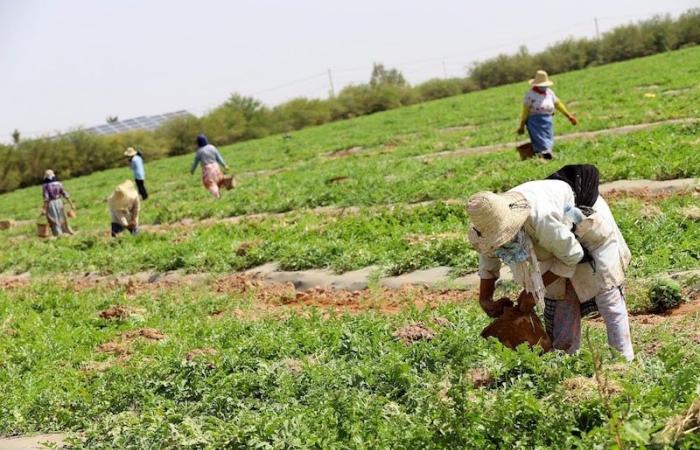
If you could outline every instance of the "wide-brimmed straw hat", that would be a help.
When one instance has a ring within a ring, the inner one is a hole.
[[[471,243],[478,252],[483,254],[491,252],[512,240],[522,227],[529,215],[529,204],[523,195],[517,192],[509,192],[498,194],[491,192],[478,192],[468,199],[467,210],[472,222],[468,236]]]
[[[132,157],[136,155],[137,153],[137,151],[132,147],[130,147],[125,150],[124,155],[128,157]]]
[[[132,180],[126,180],[117,186],[108,199],[108,204],[110,208],[117,210],[126,209],[130,208],[135,200],[138,201],[138,193]]]
[[[554,82],[550,80],[546,71],[542,70],[538,70],[535,75],[534,79],[529,80],[529,84],[533,86],[541,87],[545,87],[550,86],[554,84]]]

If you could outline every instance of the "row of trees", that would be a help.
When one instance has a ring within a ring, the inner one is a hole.
[[[20,141],[18,132],[15,146],[0,146],[0,193],[38,183],[45,168],[52,167],[63,178],[82,175],[123,164],[120,154],[128,146],[138,146],[144,149],[149,160],[193,151],[196,134],[204,132],[217,146],[297,130],[306,127],[368,114],[528,79],[540,67],[554,74],[638,57],[700,44],[700,9],[693,9],[675,19],[664,16],[617,28],[603,35],[601,39],[570,39],[557,43],[538,53],[532,54],[524,47],[512,55],[503,54],[471,65],[465,78],[433,79],[411,87],[399,71],[375,63],[368,83],[347,86],[334,97],[327,99],[296,98],[271,108],[254,98],[234,94],[224,103],[200,118],[192,116],[176,118],[154,132],[134,132],[113,136],[95,136],[79,131],[58,137]]]

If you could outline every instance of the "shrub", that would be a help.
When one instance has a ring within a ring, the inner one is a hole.
[[[201,131],[201,120],[193,116],[177,117],[167,122],[156,131],[156,136],[164,140],[169,155],[178,155],[185,154],[194,150],[196,146],[196,137]]]
[[[649,288],[649,297],[651,305],[654,311],[659,312],[664,312],[677,306],[681,301],[681,289],[678,283],[669,279],[659,279]]]

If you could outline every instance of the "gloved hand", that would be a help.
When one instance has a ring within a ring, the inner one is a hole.
[[[480,305],[489,317],[495,318],[502,315],[505,307],[513,307],[513,302],[509,299],[504,297],[496,301],[480,302]]]

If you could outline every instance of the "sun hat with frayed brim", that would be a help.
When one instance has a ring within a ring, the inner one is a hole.
[[[124,152],[124,155],[128,157],[132,157],[136,155],[137,153],[137,152],[134,148],[130,147]]]
[[[483,254],[490,253],[513,239],[529,216],[529,204],[523,195],[517,192],[509,192],[498,194],[491,192],[479,192],[468,198],[467,211],[472,222],[468,236],[471,243],[478,252]]]
[[[551,86],[555,83],[550,80],[546,71],[542,70],[537,70],[536,74],[534,79],[529,80],[529,84],[533,86],[540,87],[545,87]]]
[[[133,181],[129,180],[126,180],[115,188],[115,189],[108,199],[108,204],[111,209],[118,210],[128,209],[132,206],[134,201],[138,201],[139,197]]]

